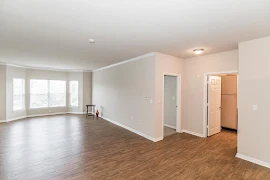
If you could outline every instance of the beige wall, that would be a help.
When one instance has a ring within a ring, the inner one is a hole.
[[[83,112],[86,112],[86,105],[92,104],[92,72],[84,72],[83,75]]]
[[[157,136],[156,132],[155,105],[154,106],[155,98],[155,55],[141,57],[136,60],[105,69],[93,72],[93,104],[97,105],[96,109],[100,111],[102,116],[114,121],[145,135],[155,138]],[[148,96],[148,100],[144,98]]]
[[[2,121],[6,120],[6,66],[2,65],[0,65],[0,121]]]
[[[155,79],[155,114],[156,124],[155,122],[156,137],[162,137],[163,128],[162,123],[162,109],[163,85],[164,73],[175,74],[181,75],[181,79],[182,79],[181,85],[183,84],[184,74],[183,76],[184,60],[182,60],[182,59],[164,54],[158,53],[156,53],[156,58]],[[183,100],[181,106],[183,111]],[[182,89],[181,87],[180,90]]]
[[[238,136],[238,153],[246,156],[260,160],[265,162],[270,163],[270,142],[269,144],[270,132],[269,128],[270,126],[269,114],[270,100],[270,55],[269,51],[270,43],[270,37],[265,37],[267,38],[263,38],[245,42],[239,43],[239,113]],[[258,110],[253,110],[253,105],[258,105]]]
[[[183,97],[183,104],[184,104],[182,113],[183,119],[183,129],[197,133],[203,135],[203,119],[204,111],[203,113],[204,101],[204,73],[238,70],[238,50],[231,51],[214,54],[185,59],[184,62],[184,82],[183,89],[184,93],[182,97]]]

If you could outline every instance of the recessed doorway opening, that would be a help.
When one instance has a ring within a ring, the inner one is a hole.
[[[178,132],[181,132],[181,121],[180,117],[181,99],[181,85],[180,87],[181,81],[181,75],[164,74],[163,85],[163,124],[162,128],[163,133],[163,137],[169,136]]]
[[[205,115],[204,132],[205,138],[219,133],[224,130],[228,130],[237,132],[238,120],[238,72],[223,72],[221,73],[205,74],[205,107],[204,111]]]

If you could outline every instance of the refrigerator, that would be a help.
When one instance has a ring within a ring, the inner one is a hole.
[[[221,122],[221,126],[225,128],[233,129],[237,130],[238,120],[238,75],[227,75],[221,77]]]

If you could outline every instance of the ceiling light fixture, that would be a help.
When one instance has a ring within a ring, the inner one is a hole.
[[[95,40],[91,38],[90,40],[89,38],[89,43],[95,43]]]
[[[203,53],[204,49],[195,49],[192,51],[196,54],[200,54]]]

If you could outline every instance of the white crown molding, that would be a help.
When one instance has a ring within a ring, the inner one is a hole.
[[[64,69],[50,68],[40,67],[26,66],[15,64],[8,63],[2,62],[0,62],[0,65],[4,65],[14,67],[22,68],[26,69],[43,70],[55,71],[66,72],[94,72],[106,69],[117,66],[134,61],[139,60],[143,58],[154,56],[158,53],[155,52],[152,52],[136,57],[113,64],[103,67],[100,68],[95,70],[72,70]]]
[[[156,54],[156,52],[153,52],[149,53],[136,57],[126,60],[122,61],[118,63],[112,64],[108,66],[103,67],[92,71],[93,72],[95,72],[110,68],[124,64],[134,61],[143,59],[143,58],[155,56]]]
[[[182,130],[183,133],[191,134],[192,135],[204,138],[205,136],[202,134],[201,134],[187,130]]]
[[[41,67],[25,66],[21,65],[13,64],[8,63],[0,62],[0,65],[3,65],[13,67],[28,69],[39,70],[55,71],[66,72],[92,72],[92,70],[77,70],[65,69],[49,68]]]
[[[116,125],[128,130],[145,138],[154,142],[157,142],[163,139],[162,137],[156,138],[154,138],[150,136],[136,130],[120,123],[112,120],[103,116],[101,118]]]
[[[270,163],[263,161],[250,157],[237,153],[236,156],[238,158],[251,162],[265,167],[270,168]]]

